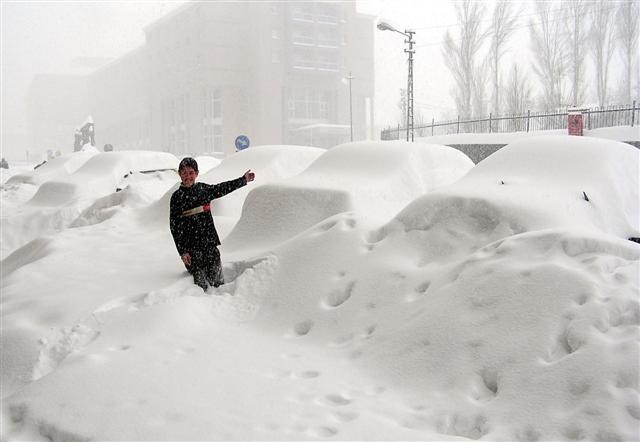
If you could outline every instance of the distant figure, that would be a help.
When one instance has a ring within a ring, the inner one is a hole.
[[[180,187],[172,194],[170,202],[170,229],[178,252],[187,270],[194,277],[194,283],[206,291],[209,286],[218,287],[224,283],[220,254],[217,247],[221,244],[210,212],[212,200],[219,198],[243,186],[255,179],[255,174],[248,169],[240,178],[213,185],[195,181],[198,175],[198,165],[195,159],[187,157],[180,162],[178,170],[181,181]]]
[[[0,168],[7,169],[9,169],[9,165],[7,161],[3,156],[0,161]]]
[[[106,152],[111,152],[113,151],[113,147],[112,144],[105,144],[103,148],[103,151]]]

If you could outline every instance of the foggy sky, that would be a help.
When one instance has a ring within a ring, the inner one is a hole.
[[[2,31],[2,150],[14,157],[16,148],[22,149],[26,120],[25,100],[29,84],[36,73],[86,73],[90,70],[78,62],[84,57],[95,57],[99,60],[116,58],[144,43],[143,27],[184,3],[185,1],[77,1],[56,2],[48,1],[3,1],[0,7]],[[415,79],[415,108],[427,121],[454,118],[456,111],[451,92],[452,84],[451,76],[442,60],[442,41],[448,24],[455,37],[457,32],[453,1],[442,0],[427,2],[420,0],[364,0],[357,3],[359,11],[390,22],[400,30],[411,29],[416,30]],[[392,32],[375,31],[375,114],[376,134],[383,127],[395,125],[400,119],[399,90],[406,87],[406,59],[404,37]],[[505,65],[504,76],[515,59],[524,67],[528,67],[529,45],[527,24],[531,19],[531,15],[520,18],[522,29],[517,31],[510,43],[511,49],[502,60]],[[531,14],[530,2],[518,2],[523,14]],[[621,61],[616,57],[612,62],[611,71],[618,69]],[[487,20],[494,4],[490,1],[487,5]],[[616,75],[611,75],[611,85],[617,81]],[[532,85],[537,86],[535,78],[530,74]]]
[[[91,68],[85,65],[90,57],[104,60],[116,58],[144,43],[143,27],[183,3],[185,1],[150,1],[138,2],[116,1],[66,1],[62,2],[40,1],[3,1],[0,6],[1,16],[2,53],[0,63],[2,67],[1,95],[2,117],[2,144],[3,156],[14,156],[17,146],[21,151],[25,146],[18,146],[24,138],[26,127],[26,98],[29,85],[35,75],[41,73],[89,73]]]

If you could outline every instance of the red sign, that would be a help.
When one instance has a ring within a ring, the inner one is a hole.
[[[568,134],[572,135],[583,136],[583,117],[582,113],[569,113],[568,118]]]

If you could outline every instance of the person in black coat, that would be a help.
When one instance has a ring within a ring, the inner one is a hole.
[[[185,266],[194,279],[194,283],[206,290],[208,286],[218,287],[224,283],[221,260],[218,247],[221,243],[210,212],[211,201],[221,197],[243,186],[255,179],[255,174],[250,170],[246,171],[244,175],[236,179],[212,185],[195,181],[198,175],[198,166],[195,159],[187,157],[180,162],[178,170],[181,180],[181,186],[171,195],[170,206],[170,229],[178,252]]]

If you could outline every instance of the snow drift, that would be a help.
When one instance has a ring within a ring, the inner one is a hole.
[[[613,142],[562,137],[517,142],[474,167],[455,183],[421,193],[373,229],[366,209],[336,213],[260,252],[242,240],[224,250],[226,285],[205,294],[184,274],[169,235],[162,206],[157,202],[78,229],[68,229],[18,250],[23,259],[2,280],[2,438],[6,440],[389,440],[554,440],[637,441],[640,416],[638,374],[640,316],[639,287],[640,247],[625,237],[636,229],[637,152]],[[307,190],[318,194],[344,183],[353,202],[371,197],[353,178],[362,170],[374,189],[384,189],[390,164],[403,164],[403,151],[396,149],[398,163],[372,152],[370,168],[354,162],[323,170],[322,163],[341,153],[329,151],[272,185],[308,184]],[[260,183],[260,167],[238,154],[232,178],[253,167]],[[278,217],[263,217],[263,232],[277,231]],[[459,168],[458,159],[440,159],[438,166]],[[239,224],[249,215],[250,191]],[[420,187],[417,178],[406,185]]]
[[[261,186],[252,190],[247,197],[240,220],[224,243],[231,249],[238,248],[241,243],[255,247],[272,247],[335,214],[350,211],[366,214],[373,224],[386,221],[412,200],[434,189],[456,181],[473,167],[471,160],[459,151],[445,146],[402,142],[377,143],[373,142],[356,142],[337,146],[326,152],[301,173],[287,180]]]
[[[60,231],[71,225],[77,217],[97,199],[115,192],[125,176],[134,172],[158,169],[177,169],[178,160],[172,154],[147,151],[134,151],[99,153],[85,151],[54,159],[28,175],[30,183],[39,183],[37,190],[31,199],[23,205],[14,208],[10,216],[3,216],[1,220],[2,258],[6,257],[11,251],[37,237]],[[46,166],[50,166],[42,172],[37,172]]]

